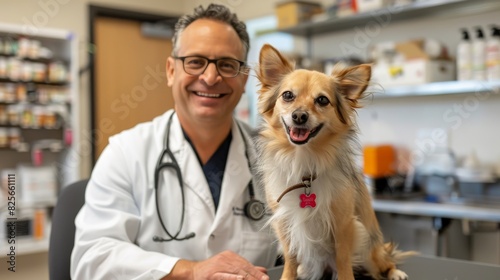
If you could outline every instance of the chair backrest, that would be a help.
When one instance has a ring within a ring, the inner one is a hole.
[[[52,215],[52,222],[49,247],[49,274],[51,280],[66,280],[70,279],[70,263],[71,253],[74,245],[75,227],[74,221],[77,214],[85,202],[85,192],[88,180],[82,180],[64,187],[59,196]]]

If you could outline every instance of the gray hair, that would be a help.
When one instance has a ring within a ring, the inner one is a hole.
[[[249,36],[244,22],[239,20],[236,14],[231,12],[227,7],[217,4],[210,4],[205,10],[201,5],[194,9],[194,13],[185,15],[180,18],[175,25],[175,31],[172,40],[173,47],[172,54],[174,57],[177,53],[179,48],[178,42],[180,36],[187,26],[196,20],[201,19],[212,19],[221,21],[233,27],[241,41],[244,48],[244,58],[246,61],[248,54],[250,45],[249,40]]]

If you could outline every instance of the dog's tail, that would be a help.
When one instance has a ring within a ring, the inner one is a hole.
[[[402,263],[408,258],[419,254],[418,252],[414,251],[402,251],[397,248],[397,244],[393,242],[388,242],[383,245],[383,248],[389,258],[390,259],[391,259],[393,263],[397,264],[401,264]]]

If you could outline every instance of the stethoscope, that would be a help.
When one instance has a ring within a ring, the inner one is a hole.
[[[164,146],[156,164],[154,175],[155,201],[156,205],[156,209],[160,223],[169,238],[164,238],[157,236],[152,237],[154,242],[181,241],[195,237],[195,233],[193,232],[187,234],[183,237],[178,237],[183,227],[185,212],[185,197],[183,187],[182,188],[183,182],[182,173],[177,161],[169,147],[169,134],[174,112],[170,116],[167,123],[166,132],[164,138]],[[159,207],[158,196],[158,192],[160,172],[164,168],[172,168],[175,172],[181,189],[182,207],[180,225],[178,231],[173,235],[168,231],[163,221]],[[261,220],[266,214],[264,203],[256,199],[252,181],[251,179],[247,187],[249,192],[250,200],[246,202],[243,211],[244,216],[255,221]],[[241,128],[238,123],[238,127],[245,145],[245,153],[250,171],[251,169],[248,154],[248,148],[247,143]],[[170,156],[171,162],[162,162],[166,154],[169,158]]]

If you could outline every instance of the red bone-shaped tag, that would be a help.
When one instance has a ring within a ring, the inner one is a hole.
[[[316,201],[315,203],[316,195],[313,193],[309,195],[305,194],[301,194],[300,197],[301,202],[300,203],[300,207],[303,208],[308,207],[315,208],[316,206]]]

